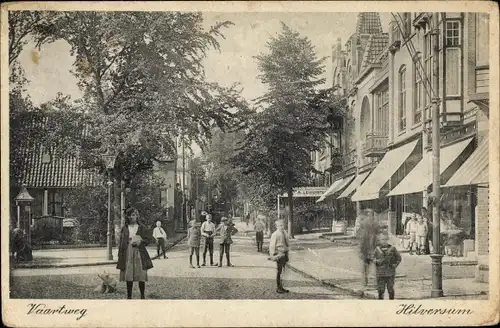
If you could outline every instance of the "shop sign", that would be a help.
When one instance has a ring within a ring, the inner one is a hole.
[[[299,197],[320,197],[327,191],[327,187],[297,187],[299,188],[295,188],[293,192],[293,196],[294,198]],[[281,198],[285,198],[289,195],[285,193],[285,194],[281,195]]]

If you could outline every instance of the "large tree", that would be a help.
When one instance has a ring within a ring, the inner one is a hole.
[[[324,58],[318,59],[311,41],[283,24],[281,33],[267,43],[269,52],[256,56],[260,73],[259,78],[269,89],[257,102],[264,110],[254,115],[251,127],[233,160],[234,164],[239,167],[261,185],[270,186],[266,190],[275,190],[271,194],[286,193],[288,197],[288,234],[293,239],[293,188],[309,184],[312,170],[311,152],[319,150],[328,133],[332,131],[334,120],[344,115],[345,99],[334,96],[332,89],[319,90],[319,86],[325,82],[321,77],[324,72]]]
[[[179,138],[188,148],[193,141],[204,147],[210,137],[210,132],[214,125],[223,129],[239,127],[244,124],[244,114],[247,106],[236,87],[224,88],[214,83],[208,83],[205,78],[202,62],[209,50],[219,48],[217,37],[222,37],[221,29],[231,26],[231,22],[220,22],[206,31],[202,27],[203,18],[201,13],[159,12],[62,12],[54,25],[50,27],[51,40],[64,40],[70,45],[71,53],[76,58],[73,71],[84,94],[81,107],[86,123],[85,136],[82,140],[82,156],[86,167],[104,169],[101,155],[111,150],[118,155],[112,174],[114,181],[114,215],[119,215],[119,186],[125,185],[119,181],[129,180],[141,172],[151,170],[154,162],[177,157],[175,141]],[[115,228],[120,224],[115,218]]]

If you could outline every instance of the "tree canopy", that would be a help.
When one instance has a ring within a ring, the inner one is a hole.
[[[234,165],[241,168],[243,173],[250,176],[262,186],[268,186],[262,190],[274,190],[273,194],[288,193],[290,208],[288,220],[289,232],[293,238],[291,226],[293,219],[293,188],[309,184],[313,167],[311,157],[312,152],[320,149],[328,133],[332,131],[335,120],[344,116],[345,100],[334,95],[334,89],[319,89],[320,85],[325,82],[321,76],[324,72],[324,58],[317,58],[314,48],[310,40],[283,24],[281,33],[267,43],[269,52],[256,57],[260,72],[259,79],[268,86],[268,91],[257,101],[265,110],[254,114],[251,120],[252,124],[232,161]]]

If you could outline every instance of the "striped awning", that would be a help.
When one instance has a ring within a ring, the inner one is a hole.
[[[351,198],[352,201],[363,201],[377,199],[380,197],[380,191],[385,184],[390,180],[392,175],[396,172],[412,153],[418,143],[418,139],[397,148],[393,149],[386,153],[370,175],[362,185],[358,188],[356,192]]]
[[[449,187],[480,184],[488,184],[489,182],[488,176],[489,160],[489,139],[485,138],[471,155],[449,180],[443,187]]]
[[[322,201],[331,196],[337,192],[341,191],[344,188],[354,179],[354,175],[352,175],[335,181],[325,193],[316,201],[317,203]]]
[[[388,196],[402,195],[420,192],[427,189],[431,185],[433,180],[432,171],[432,152],[426,152],[422,159],[398,185],[389,192]],[[470,138],[440,149],[440,174],[443,174],[446,169],[455,161],[471,142],[473,138]]]
[[[357,175],[353,182],[348,185],[346,189],[342,192],[338,199],[345,198],[349,197],[363,182],[366,178],[369,175],[370,171],[366,171]]]

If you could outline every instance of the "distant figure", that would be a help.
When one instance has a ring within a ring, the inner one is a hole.
[[[202,266],[206,266],[206,256],[207,250],[209,251],[210,261],[210,265],[213,266],[214,264],[213,260],[214,242],[214,237],[216,228],[214,223],[212,221],[212,217],[210,214],[206,214],[206,221],[202,223],[201,228],[201,233],[204,240],[203,262]]]
[[[216,231],[219,235],[220,254],[219,255],[220,260],[218,266],[222,268],[222,262],[224,254],[226,254],[227,264],[228,267],[233,267],[230,258],[230,247],[233,242],[232,239],[232,235],[236,234],[238,231],[234,226],[231,220],[226,217],[221,217],[221,224],[217,227]]]
[[[395,296],[394,284],[395,280],[396,269],[402,260],[400,254],[394,246],[388,244],[388,236],[384,234],[380,236],[379,244],[375,250],[374,257],[375,257],[376,273],[378,296],[379,299],[384,299],[385,289],[387,288],[389,295],[389,299],[393,300]]]
[[[270,240],[269,249],[270,259],[277,261],[277,273],[276,278],[277,288],[276,293],[287,293],[290,291],[283,287],[282,280],[282,273],[284,268],[286,264],[289,260],[289,242],[287,234],[284,228],[284,224],[283,220],[277,220],[275,224],[276,224],[276,230],[271,236]]]
[[[166,259],[166,247],[167,235],[165,231],[161,226],[161,221],[156,221],[156,226],[153,231],[153,236],[155,239],[157,243],[157,253],[158,259],[160,256],[160,247],[163,255],[163,258]]]
[[[418,219],[416,235],[417,241],[417,255],[420,255],[425,253],[425,244],[427,237],[428,231],[428,227],[422,216],[418,215]]]
[[[410,236],[410,255],[413,255],[413,248],[417,249],[418,245],[417,244],[417,228],[418,222],[414,213],[411,218],[408,222],[406,226],[406,234]]]
[[[260,217],[259,219],[258,217],[257,221],[254,226],[254,229],[256,233],[256,238],[257,250],[258,252],[262,252],[263,249],[264,235],[265,226]]]
[[[425,247],[425,251],[426,255],[431,253],[430,245],[432,244],[433,232],[433,225],[432,220],[430,216],[426,207],[422,207],[422,217],[424,218],[424,222],[426,222],[428,230],[426,238]]]
[[[370,265],[372,264],[373,260],[374,253],[376,246],[377,239],[376,239],[380,229],[378,224],[374,218],[374,214],[373,210],[367,209],[363,210],[359,218],[359,224],[358,237],[360,241],[360,254],[362,258],[363,264],[363,281],[365,288],[368,284],[368,276]]]
[[[145,226],[139,223],[139,213],[137,209],[131,207],[126,210],[126,217],[125,224],[121,231],[120,242],[117,267],[120,271],[120,281],[126,281],[127,287],[127,299],[132,299],[132,289],[134,281],[138,281],[141,297],[141,299],[145,299],[145,283],[147,280],[147,270],[154,267],[146,247],[149,243],[149,235]]]
[[[200,267],[200,257],[199,250],[200,252],[201,234],[201,225],[200,223],[195,221],[196,220],[192,220],[191,222],[190,220],[190,228],[188,229],[187,240],[188,245],[190,249],[190,254],[189,258],[190,266],[191,268],[195,268],[192,263],[192,259],[194,252],[196,256],[197,266],[199,269]]]

